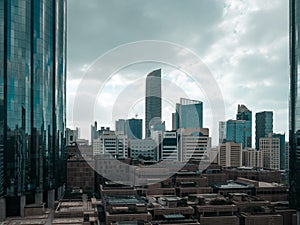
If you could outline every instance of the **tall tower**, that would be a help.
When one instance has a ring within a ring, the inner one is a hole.
[[[65,180],[65,154],[66,98],[66,0],[0,0],[0,221],[7,216],[24,216],[24,204],[46,202],[48,207],[54,206],[54,201],[62,195],[63,187]]]
[[[146,95],[145,116],[145,134],[146,138],[150,137],[151,133],[150,131],[151,125],[154,125],[158,123],[161,123],[162,114],[162,110],[161,89],[161,69],[159,69],[152,72],[147,76],[146,81]]]
[[[300,149],[300,82],[300,73],[299,69],[300,61],[300,33],[300,2],[297,0],[290,0],[290,105],[289,122],[290,154],[290,168],[289,172],[290,178],[290,203],[291,207],[295,208],[298,212],[300,211]],[[299,223],[299,213],[298,214],[298,225]]]
[[[258,151],[259,147],[259,139],[262,138],[266,138],[271,133],[273,133],[273,112],[271,111],[266,111],[262,112],[256,113],[256,125],[255,123],[256,133],[255,142],[256,148]]]
[[[252,111],[248,109],[245,105],[238,105],[238,111],[236,117],[237,120],[243,120],[245,121],[244,132],[245,138],[244,136],[245,147],[247,147],[251,148],[252,146]]]

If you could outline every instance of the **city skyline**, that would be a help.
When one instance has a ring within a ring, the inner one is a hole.
[[[222,90],[225,102],[226,120],[235,118],[237,104],[244,104],[254,112],[269,110],[274,111],[274,132],[287,133],[288,127],[288,3],[284,1],[247,1],[243,2],[233,1],[227,1],[222,4],[217,1],[192,1],[187,5],[178,1],[174,2],[171,12],[178,11],[179,17],[183,18],[180,23],[182,31],[168,23],[173,17],[172,13],[167,17],[162,13],[169,2],[160,3],[161,7],[157,8],[154,3],[147,3],[146,6],[136,1],[128,2],[128,7],[122,8],[114,2],[91,1],[84,3],[73,1],[69,3],[69,30],[70,35],[75,36],[69,43],[68,78],[68,127],[76,127],[72,122],[72,109],[77,86],[84,74],[95,59],[111,49],[128,42],[153,39],[154,40],[163,40],[178,43],[194,51],[210,69]],[[142,65],[134,65],[117,72],[106,88],[111,92],[105,92],[105,96],[113,102],[126,86],[132,82],[138,77],[144,76],[154,69],[161,68],[166,81],[162,80],[162,83],[172,80],[186,91],[187,96],[178,96],[174,102],[178,102],[180,97],[185,97],[202,101],[206,110],[209,105],[203,93],[193,93],[194,85],[186,76],[179,71],[166,65],[146,63]],[[96,120],[102,126],[111,126],[115,123],[110,114],[111,106],[107,104],[99,108]],[[174,110],[173,106],[163,102],[163,111],[162,120],[166,121],[167,128],[171,130],[171,114]],[[204,114],[204,122],[203,127],[211,127],[211,122],[207,110]],[[139,117],[144,118],[144,107],[137,107]],[[127,23],[126,30],[120,39],[118,34],[123,28],[123,23]],[[92,26],[98,28],[93,30],[84,25],[93,20]],[[113,17],[106,13],[110,10],[115,10],[117,14]],[[135,21],[126,17],[127,13],[132,14],[132,18],[140,18]],[[195,12],[194,8],[207,9],[202,12]],[[213,142],[217,142],[218,135],[215,133]],[[127,118],[133,117],[135,113],[131,111]],[[84,30],[78,36],[78,29]],[[78,15],[82,15],[82,19],[78,20]],[[159,23],[158,17],[164,22]],[[149,29],[143,29],[146,24]],[[164,91],[165,95],[171,94]],[[151,29],[157,31],[151,33]],[[126,18],[126,22],[121,19]],[[98,41],[101,36],[101,42]],[[258,97],[260,101],[256,101]]]

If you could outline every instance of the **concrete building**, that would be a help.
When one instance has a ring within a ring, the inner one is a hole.
[[[147,206],[145,201],[139,197],[135,195],[104,195],[102,199],[105,211],[105,216],[106,220],[105,223],[106,225],[117,224],[127,224],[132,221],[150,222],[152,218],[151,214],[147,210]]]
[[[113,157],[118,158],[127,158],[128,156],[128,140],[127,136],[121,133],[121,134],[118,133],[113,131],[107,130],[101,132],[98,139],[93,140],[93,152],[94,156],[97,155],[111,154]]]
[[[233,142],[227,142],[225,143],[220,145],[219,148],[219,153],[218,162],[220,166],[225,167],[241,167],[242,165],[242,144],[238,144]]]
[[[184,129],[180,128],[182,129],[178,129],[178,143],[179,161],[185,162],[190,160],[192,158],[198,160],[209,160],[208,152],[209,140],[209,129],[205,128],[189,129]]]
[[[260,138],[259,144],[260,148],[259,150],[263,152],[263,156],[264,162],[263,164],[264,168],[278,170],[280,170],[280,139],[271,137],[272,134],[268,136],[270,137],[264,138]]]
[[[242,152],[243,157],[243,161],[242,165],[245,167],[254,167],[263,168],[263,151],[255,150],[257,149],[247,148],[249,149],[244,149]]]
[[[155,141],[151,139],[143,139],[145,140],[137,139],[132,139],[130,140],[129,141],[129,147],[130,157],[134,159],[140,158],[141,159],[155,161],[157,158],[157,153],[158,155],[157,149],[158,149],[157,145]]]

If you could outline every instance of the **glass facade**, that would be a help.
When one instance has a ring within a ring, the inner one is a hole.
[[[262,112],[256,113],[256,122],[255,126],[256,130],[256,134],[255,141],[256,149],[259,150],[259,139],[268,137],[268,135],[273,133],[273,112],[269,111],[266,111]]]
[[[245,147],[251,148],[252,146],[252,111],[251,111],[244,105],[238,105],[238,112],[236,116],[236,119],[239,120],[244,120],[245,122],[244,132],[245,134]]]
[[[120,131],[127,135],[128,139],[142,139],[142,119],[131,119],[127,120],[121,119],[117,121],[116,122],[116,131]]]
[[[245,133],[245,127],[246,121],[242,120],[228,120],[226,123],[226,142],[232,142],[240,144],[242,144],[243,148],[245,148],[247,139]]]
[[[154,125],[158,120],[160,124],[161,122],[162,114],[162,110],[161,89],[161,69],[152,72],[147,76],[146,81],[146,102],[145,115],[146,113],[145,120],[145,132],[146,138],[151,136],[151,132],[150,130],[151,124]]]
[[[300,38],[300,2],[296,0],[290,0],[290,116],[289,132],[290,144],[290,169],[289,173],[290,177],[290,206],[300,211],[300,150],[300,69]]]
[[[0,159],[0,184],[0,196],[16,196],[33,195],[37,192],[43,192],[56,188],[62,184],[64,162],[65,128],[65,110],[66,50],[66,0],[0,0],[0,111]]]
[[[180,128],[203,128],[203,104],[201,101],[186,99],[183,98],[180,100],[180,104],[176,104],[176,111],[175,116],[176,126],[176,130]]]

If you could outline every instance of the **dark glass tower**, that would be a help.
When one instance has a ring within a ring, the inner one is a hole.
[[[60,197],[65,179],[65,140],[66,70],[66,0],[0,0],[0,209],[0,220],[5,216],[23,215],[24,204],[46,202],[50,208],[54,205],[54,199]]]
[[[156,125],[157,123],[161,123],[162,113],[161,88],[161,69],[152,72],[147,76],[146,81],[146,94],[145,121],[145,132],[146,138],[150,137],[151,133],[150,131],[151,125]]]
[[[297,0],[290,0],[290,112],[289,116],[290,122],[289,126],[290,150],[290,169],[289,173],[290,177],[290,206],[300,211],[300,149],[300,71],[299,69],[300,63],[300,2]]]
[[[259,147],[259,139],[262,138],[269,137],[267,136],[271,133],[273,133],[273,112],[269,111],[266,111],[262,112],[256,113],[256,125],[255,123],[256,133],[255,142],[256,148],[258,151]]]

